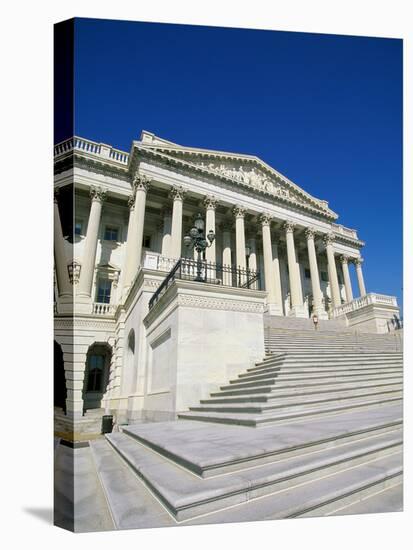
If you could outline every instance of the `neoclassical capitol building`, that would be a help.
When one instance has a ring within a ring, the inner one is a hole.
[[[399,313],[395,297],[367,292],[363,274],[362,242],[354,230],[337,223],[337,214],[330,209],[327,201],[314,197],[255,156],[181,146],[144,131],[128,153],[77,136],[55,146],[55,398],[58,431],[64,432],[64,420],[74,421],[74,433],[93,431],[104,412],[113,414],[118,424],[147,420],[171,420],[198,403],[218,387],[264,357],[266,330],[297,328],[314,331],[314,320],[319,322],[317,330],[368,333],[373,338],[397,328]],[[357,288],[352,287],[350,270],[356,270]],[[193,247],[196,238],[202,244]]]

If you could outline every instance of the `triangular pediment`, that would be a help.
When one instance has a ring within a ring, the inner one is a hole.
[[[256,156],[196,148],[185,147],[163,139],[144,131],[141,136],[141,142],[135,142],[139,148],[156,153],[167,161],[175,161],[197,170],[231,182],[240,186],[255,190],[275,199],[313,210],[333,219],[337,218],[336,214],[328,208],[328,202],[315,198]]]

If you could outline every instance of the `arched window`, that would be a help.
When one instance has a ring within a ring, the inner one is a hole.
[[[103,391],[103,379],[104,371],[106,360],[106,355],[93,353],[89,356],[88,369],[88,375],[86,391],[99,392]]]

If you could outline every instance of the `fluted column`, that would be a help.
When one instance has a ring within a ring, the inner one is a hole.
[[[264,264],[264,272],[265,288],[268,294],[267,297],[267,304],[268,312],[272,315],[282,315],[282,304],[280,283],[279,268],[278,269],[278,279],[275,273],[273,261],[273,255],[270,224],[271,218],[268,214],[264,213],[259,216],[262,227],[262,240]]]
[[[338,280],[335,258],[333,247],[334,236],[331,234],[329,234],[324,237],[324,242],[326,246],[328,265],[329,280],[333,307],[337,307],[341,305],[341,299]]]
[[[91,298],[93,278],[96,259],[96,255],[98,239],[98,235],[103,201],[106,199],[106,192],[101,188],[92,187],[90,188],[91,202],[91,206],[85,243],[82,257],[80,277],[77,294],[78,297],[82,297]]]
[[[225,222],[221,224],[220,228],[222,232],[222,265],[229,267],[227,272],[224,268],[223,275],[223,284],[227,286],[231,286],[232,285],[230,269],[232,264],[231,241],[231,231],[232,227],[230,222]]]
[[[246,268],[245,238],[244,218],[245,214],[245,208],[239,205],[234,207],[233,211],[235,218],[236,245],[236,266],[242,269]]]
[[[250,255],[248,261],[248,269],[254,272],[257,272],[257,264],[258,266],[257,258],[257,254],[256,237],[252,236],[248,238],[248,243],[250,250]],[[253,289],[257,289],[258,287],[258,282],[256,281],[252,284],[251,288]]]
[[[136,174],[133,184],[134,190],[133,198],[129,201],[130,209],[130,216],[128,228],[128,233],[125,257],[125,272],[123,282],[125,297],[135,277],[140,265],[142,253],[142,247],[144,224],[146,197],[150,184],[149,179],[143,175]]]
[[[305,232],[307,243],[309,261],[313,301],[313,313],[317,315],[320,318],[326,319],[328,316],[323,306],[322,297],[317,259],[314,240],[315,232],[313,228],[307,228]]]
[[[358,283],[360,294],[360,296],[364,296],[367,294],[362,270],[362,264],[364,260],[361,258],[356,258],[354,261],[356,267],[356,271]]]
[[[170,253],[171,232],[172,218],[172,210],[168,207],[163,208],[163,231],[161,251],[161,256],[168,258]]]
[[[73,289],[70,283],[68,268],[68,263],[65,251],[65,241],[62,230],[58,204],[58,198],[59,190],[55,188],[54,197],[54,246],[55,266],[58,290],[59,296],[71,296],[73,293]]]
[[[286,232],[287,258],[288,262],[290,288],[291,304],[291,309],[288,315],[299,317],[303,317],[307,316],[301,298],[302,294],[300,286],[300,279],[297,262],[294,239],[294,223],[288,221],[283,225]]]
[[[183,203],[183,199],[186,192],[182,187],[176,186],[171,189],[170,195],[173,199],[172,224],[169,257],[178,260],[181,256],[182,234],[182,223]]]
[[[272,255],[273,275],[275,283],[275,294],[277,307],[279,312],[276,314],[283,315],[284,313],[283,306],[282,291],[280,269],[280,264],[279,257],[278,244],[274,238],[272,241]]]
[[[211,229],[216,234],[215,225],[215,213],[218,202],[215,196],[209,195],[204,198],[204,203],[206,210],[206,214],[205,234],[206,236]],[[216,242],[215,239],[212,243],[212,245],[206,248],[205,255],[207,262],[211,262],[216,263]]]
[[[340,257],[340,259],[343,273],[345,289],[346,297],[346,301],[350,303],[353,299],[353,295],[351,282],[349,270],[348,266],[348,262],[349,258],[344,255]]]

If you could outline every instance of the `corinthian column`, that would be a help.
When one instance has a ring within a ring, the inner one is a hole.
[[[216,234],[215,227],[215,212],[218,202],[215,196],[206,196],[203,201],[206,209],[206,215],[205,234],[206,236],[211,229]],[[211,262],[216,263],[216,241],[214,240],[210,246],[205,249],[205,255],[207,262]]]
[[[250,249],[250,254],[248,262],[248,269],[256,273],[257,271],[257,264],[258,266],[257,257],[257,250],[255,233],[248,238],[248,242]],[[258,281],[255,281],[251,286],[252,289],[257,289],[258,285]]]
[[[130,215],[125,256],[125,262],[123,283],[125,296],[135,277],[141,262],[144,221],[146,196],[150,183],[148,178],[143,175],[136,174],[133,183],[134,193],[133,197],[129,200],[130,211]]]
[[[330,234],[324,236],[324,242],[326,246],[327,257],[328,261],[328,268],[331,296],[333,307],[337,307],[341,305],[341,299],[338,280],[336,267],[335,258],[333,247],[334,235]]]
[[[340,258],[343,274],[345,287],[346,299],[347,302],[351,302],[353,299],[353,295],[350,276],[349,272],[348,263],[348,259],[350,259],[346,256],[344,255],[340,257]]]
[[[103,203],[106,198],[106,191],[92,186],[90,189],[91,203],[91,208],[89,216],[86,238],[83,252],[81,269],[79,282],[77,296],[82,297],[91,298],[94,271],[96,260],[96,256],[98,237],[102,206]]]
[[[232,286],[231,274],[230,271],[232,263],[231,244],[231,223],[227,221],[222,223],[220,227],[223,236],[222,241],[222,263],[224,267],[223,272],[223,285],[228,286]]]
[[[182,223],[183,201],[184,196],[186,192],[181,186],[171,188],[170,195],[173,199],[172,224],[169,257],[178,260],[181,256],[182,232]]]
[[[172,211],[168,206],[163,209],[163,231],[161,251],[161,256],[168,258],[170,257],[169,254],[171,237]]]
[[[289,277],[291,301],[291,308],[289,315],[300,317],[307,317],[301,298],[302,294],[300,286],[300,278],[296,256],[294,238],[294,229],[295,225],[290,221],[285,221],[284,228],[286,232],[287,257],[288,263]]]
[[[282,315],[281,293],[279,271],[278,272],[278,289],[277,286],[277,279],[274,271],[271,236],[270,223],[271,218],[268,214],[264,213],[259,216],[262,227],[262,234],[264,265],[264,272],[265,288],[268,294],[267,297],[267,302],[268,312],[272,315]]]
[[[322,299],[322,294],[320,286],[319,272],[314,241],[315,232],[313,228],[307,228],[305,232],[307,240],[307,244],[309,261],[313,300],[313,313],[317,315],[321,319],[327,319],[328,316],[323,306]]]
[[[366,291],[362,269],[362,264],[364,260],[361,258],[356,258],[354,261],[356,267],[356,271],[359,288],[360,294],[360,296],[364,296],[367,294]]]
[[[242,269],[246,269],[245,235],[244,222],[245,208],[239,205],[236,205],[233,210],[235,217],[236,244],[236,266]]]
[[[55,189],[54,196],[54,251],[57,282],[59,296],[71,296],[73,292],[69,277],[66,253],[65,252],[65,241],[62,230],[58,204],[58,197],[59,189]]]

